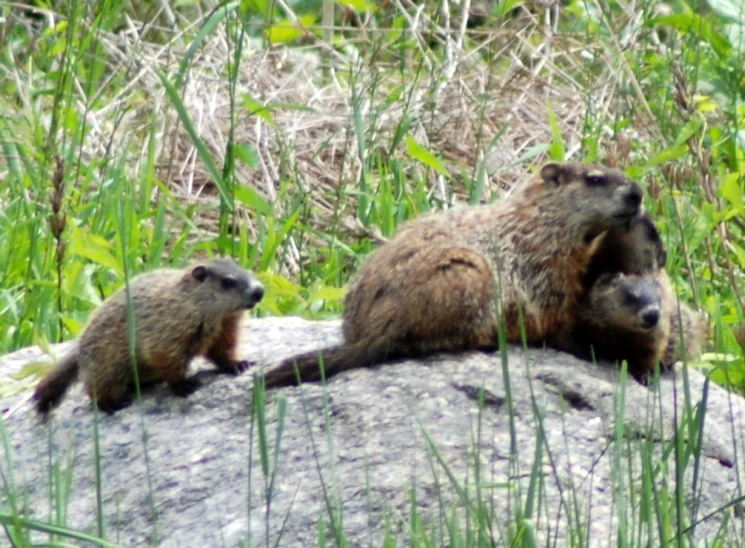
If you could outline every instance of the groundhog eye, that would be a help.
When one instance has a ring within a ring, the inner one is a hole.
[[[221,282],[222,288],[226,290],[232,289],[232,288],[236,287],[237,283],[235,279],[231,278],[223,278]]]
[[[630,291],[624,291],[623,296],[624,304],[628,306],[635,305],[639,300],[638,296]]]
[[[588,186],[601,186],[605,184],[607,180],[605,176],[601,174],[588,174],[585,179]]]

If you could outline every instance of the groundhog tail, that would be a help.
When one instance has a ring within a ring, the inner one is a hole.
[[[38,414],[45,418],[52,409],[58,406],[65,394],[69,386],[77,379],[79,370],[78,355],[77,351],[73,351],[59,361],[56,365],[40,382],[37,386],[33,396]]]
[[[352,368],[370,366],[380,362],[385,357],[377,351],[375,345],[363,344],[353,345],[341,345],[320,350],[308,352],[286,359],[278,366],[264,375],[265,388],[270,388],[293,385],[297,384],[298,373],[303,382],[318,381],[321,377],[321,361],[323,365],[324,376],[328,378],[338,373]]]

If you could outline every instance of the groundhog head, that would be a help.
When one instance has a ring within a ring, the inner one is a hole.
[[[667,253],[657,228],[648,212],[642,211],[640,215],[631,219],[626,234],[625,240],[630,248],[638,250],[639,255],[637,261],[632,257],[629,262],[629,268],[627,273],[641,273],[650,272],[666,267]],[[635,266],[637,270],[630,268]]]
[[[618,170],[596,165],[576,163],[557,164],[549,163],[542,168],[540,174],[546,191],[554,195],[554,207],[562,212],[571,211],[567,221],[584,230],[588,241],[608,229],[626,224],[639,213],[642,200],[642,191],[638,184]]]
[[[666,266],[667,253],[658,231],[649,213],[642,210],[638,215],[633,217],[626,223],[601,234],[593,244],[594,250],[592,258],[587,270],[584,282],[585,287],[590,287],[599,276],[605,273],[645,274],[655,272]]]
[[[193,266],[190,272],[191,277],[205,295],[203,305],[224,312],[251,309],[262,300],[264,293],[263,287],[254,274],[242,268],[231,260],[221,259],[217,259]]]
[[[660,328],[663,321],[662,312],[662,291],[654,274],[644,275],[626,275],[622,273],[608,274],[599,277],[589,291],[588,310],[597,324],[609,326],[634,332],[645,332]]]

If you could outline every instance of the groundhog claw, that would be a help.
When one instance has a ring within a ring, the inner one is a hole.
[[[220,370],[228,374],[234,375],[238,375],[242,373],[247,370],[252,362],[246,360],[230,361],[225,361],[221,362],[218,366]]]

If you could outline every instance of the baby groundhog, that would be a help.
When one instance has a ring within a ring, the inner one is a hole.
[[[628,370],[637,380],[643,381],[654,369],[669,341],[672,297],[665,270],[641,275],[617,273],[602,274],[596,281],[578,308],[578,321],[574,329],[574,338],[580,350],[577,354],[582,357],[615,360],[627,360]]]
[[[678,311],[678,305],[667,273],[663,269],[639,275],[628,275],[621,273],[600,275],[579,308],[579,320],[575,328],[575,340],[580,348],[575,354],[588,359],[593,353],[598,359],[627,360],[629,372],[638,380],[642,382],[653,373],[655,365],[658,361],[662,369],[669,369],[678,361],[683,359],[684,345],[687,358],[693,359],[700,355],[702,343],[708,331],[706,320],[685,304],[680,303],[680,317]]]
[[[263,298],[263,287],[253,275],[230,260],[217,259],[182,270],[160,269],[137,276],[128,284],[133,308],[135,331],[134,354],[139,382],[143,384],[163,379],[177,396],[186,397],[198,387],[198,379],[186,376],[190,361],[196,356],[202,356],[213,362],[219,370],[234,374],[244,371],[249,364],[235,357],[240,319],[244,311],[252,308]],[[34,396],[37,410],[43,417],[60,402],[70,384],[75,381],[80,369],[90,398],[96,399],[100,410],[110,413],[131,404],[134,376],[129,339],[127,291],[124,287],[108,298],[93,314],[74,347],[37,386]]]
[[[703,320],[688,306],[681,304],[682,325],[679,321],[677,301],[665,268],[667,255],[657,229],[648,213],[643,213],[629,221],[628,225],[617,227],[600,237],[598,247],[585,276],[587,294],[579,302],[577,315],[580,320],[575,327],[573,337],[579,346],[573,353],[586,358],[590,356],[590,348],[594,347],[597,357],[614,360],[627,359],[629,370],[637,380],[644,380],[652,371],[659,360],[663,368],[669,368],[682,357],[681,326],[688,356],[698,356],[706,329]],[[654,323],[654,310],[659,310],[660,319]]]
[[[598,235],[612,228],[622,226],[639,213],[643,193],[638,185],[619,171],[599,166],[571,163],[561,165],[553,163],[542,167],[539,178],[514,192],[509,198],[489,205],[455,209],[417,219],[403,226],[395,238],[375,251],[361,269],[345,299],[342,345],[320,351],[327,377],[349,368],[374,365],[386,360],[426,355],[434,352],[496,347],[498,322],[503,320],[508,342],[521,342],[523,327],[528,344],[547,344],[562,349],[570,347],[577,301],[584,292],[583,279]],[[319,352],[313,351],[286,360],[264,377],[268,387],[295,383],[295,366],[303,380],[319,379]]]

